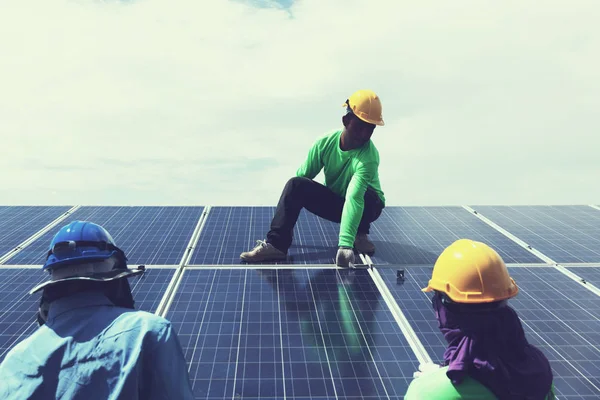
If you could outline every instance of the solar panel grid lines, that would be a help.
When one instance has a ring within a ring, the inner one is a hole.
[[[344,399],[354,395],[358,398],[396,398],[404,394],[408,386],[408,378],[415,369],[418,361],[412,352],[390,311],[381,301],[381,294],[370,277],[368,270],[329,270],[322,273],[334,277],[342,283],[337,290],[337,297],[330,291],[320,290],[328,281],[310,283],[312,293],[319,293],[320,302],[335,304],[338,310],[337,318],[328,318],[321,322],[322,331],[326,338],[326,348],[332,353],[329,358],[336,382],[338,395]],[[348,352],[346,356],[335,353],[336,343],[341,340],[343,344],[341,348],[355,349],[354,355]],[[344,371],[345,357],[350,357],[353,372]],[[358,328],[351,329],[348,324],[354,319]],[[362,349],[356,347],[356,343],[361,343]]]
[[[344,284],[343,289],[345,296],[349,299],[350,308],[355,319],[359,322],[358,327],[365,343],[368,343],[369,343],[369,339],[365,335],[365,333],[360,323],[364,320],[362,316],[358,316],[354,306],[352,303],[351,298],[345,285]],[[377,374],[377,377],[371,377],[376,380],[378,376],[380,381],[382,385],[385,395],[389,400],[390,396],[383,380],[381,372],[377,364],[376,359],[369,345],[367,344],[366,347],[370,357],[373,361],[374,367]],[[339,279],[342,279],[342,277],[338,274]]]
[[[600,262],[600,213],[587,206],[473,206],[478,212],[526,242],[534,248],[544,254],[555,263]]]
[[[206,217],[203,230],[205,233],[199,236],[194,252],[189,259],[188,265],[205,264],[228,264],[239,263],[239,254],[246,249],[240,251],[236,254],[224,254],[228,248],[236,248],[241,249],[241,243],[247,241],[245,237],[246,233],[241,229],[242,225],[253,227],[252,219],[252,215],[244,216],[242,211],[249,209],[246,207],[211,207],[211,211]],[[235,263],[232,258],[236,257]]]
[[[204,233],[200,236],[194,252],[189,261],[188,265],[212,265],[217,264],[240,265],[248,265],[240,259],[240,254],[253,248],[259,240],[264,240],[270,228],[270,224],[275,212],[275,207],[220,206],[212,208],[207,218]],[[303,209],[294,228],[293,241],[286,260],[255,263],[261,265],[289,265],[330,264],[335,263],[339,233],[339,224],[319,218]]]
[[[350,283],[341,283],[334,292],[331,287],[345,272],[340,270],[286,269],[229,269],[215,270],[185,268],[179,289],[167,316],[178,330],[189,363],[195,394],[199,398],[221,398],[241,395],[245,398],[283,398],[305,399],[330,398],[400,398],[406,389],[418,362],[385,306],[378,306],[367,300],[379,292],[373,285],[357,289]],[[195,369],[198,362],[204,362],[205,375]],[[356,270],[364,278],[368,280],[368,271]],[[355,327],[354,333],[348,334],[349,325]],[[225,356],[228,366],[221,365]],[[374,315],[379,316],[371,323]]]
[[[185,269],[183,273],[177,296],[168,312],[167,317],[177,329],[190,370],[191,381],[196,398],[234,398],[234,363],[238,356],[238,344],[235,337],[240,328],[241,311],[238,296],[243,290],[240,279],[246,271],[238,270],[226,275],[221,275],[217,271],[199,270],[194,271]]]
[[[189,261],[193,255],[197,245],[200,235],[201,235],[205,225],[207,217],[210,214],[211,206],[205,206],[190,240],[187,250],[179,265],[183,267],[189,264]]]
[[[591,291],[600,297],[600,288],[593,283],[594,282],[587,281],[576,273],[573,269],[560,265],[556,265],[555,268],[585,288]]]
[[[472,213],[485,222],[510,238],[523,247],[527,249],[541,259],[550,264],[554,264],[555,268],[563,273],[570,278],[579,283],[582,284],[582,280],[580,277],[566,269],[561,267],[557,262],[540,251],[534,248],[515,235],[500,226],[474,209],[468,206],[463,206],[466,210]],[[590,284],[585,285],[585,287],[600,296],[600,289],[594,285]]]
[[[422,266],[422,265],[406,268],[402,265],[398,265],[396,268],[382,267],[375,267],[386,286],[412,328],[429,357],[435,362],[440,363],[439,355],[444,353],[446,345],[443,341],[437,326],[429,297],[424,293],[420,291],[431,275],[432,267]],[[398,280],[396,277],[397,268],[404,269],[404,280]]]
[[[118,244],[126,253],[131,263],[148,264],[175,265],[179,263],[186,249],[185,246],[188,242],[204,207],[156,207],[152,206],[134,207],[108,206],[104,207],[86,206],[79,209],[60,224],[43,235],[9,261],[13,264],[42,264],[49,244],[52,238],[61,227],[75,220],[85,220],[100,224],[108,231]]]
[[[129,281],[135,303],[135,308],[141,310],[149,312],[156,313],[158,306],[162,300],[167,286],[176,271],[174,267],[169,266],[167,267],[147,267],[145,273],[138,277],[130,278]]]
[[[389,289],[376,268],[372,268],[369,272],[372,278],[378,287],[395,318],[399,326],[420,363],[431,363],[432,359],[418,337],[410,323],[394,299]]]
[[[131,258],[137,257],[141,259],[143,253],[150,259],[145,263],[150,264],[162,263],[167,264],[178,264],[185,254],[187,245],[203,212],[203,207],[154,207],[149,209],[144,208],[127,222],[127,226],[113,236],[122,235],[123,246],[130,248]],[[146,227],[141,234],[137,235],[133,234],[140,231],[138,224]]]
[[[394,226],[419,248],[403,255],[416,264],[376,263],[369,255],[358,254],[359,259],[373,269],[351,271],[337,267],[334,262],[339,225],[302,212],[294,232],[294,242],[285,263],[240,264],[239,254],[248,248],[238,244],[252,244],[267,233],[260,224],[268,226],[275,207],[214,207],[206,206],[197,220],[176,222],[195,226],[184,240],[178,239],[181,257],[171,264],[147,265],[148,270],[168,270],[160,280],[130,281],[136,293],[136,305],[156,309],[156,313],[170,318],[175,307],[192,333],[184,336],[191,359],[190,374],[205,385],[197,398],[221,398],[225,397],[310,399],[333,398],[402,398],[424,353],[438,361],[446,345],[438,329],[429,298],[420,289],[431,275],[431,264],[422,263],[445,245],[444,238],[456,236],[459,229],[483,235],[484,242],[494,245],[502,238],[500,248],[507,254],[509,270],[514,272],[522,292],[515,303],[531,342],[541,347],[552,361],[560,399],[597,398],[600,384],[600,306],[595,295],[581,289],[597,284],[598,269],[583,263],[546,263],[535,255],[536,249],[527,249],[504,234],[461,207],[422,208],[422,214],[408,213],[412,220],[409,229],[398,221],[383,227]],[[127,222],[129,231],[143,231],[149,222],[160,220],[161,211],[158,207],[145,218],[139,213]],[[417,293],[399,302],[392,292],[399,287]],[[291,288],[285,284],[285,276],[292,273],[306,284]],[[368,279],[369,285],[357,285],[343,281],[349,274]],[[403,284],[396,284],[395,275],[397,268],[404,269],[407,278]],[[209,216],[218,210],[229,215],[229,220],[223,215],[209,226]],[[191,264],[194,257],[209,259],[216,256],[217,263]],[[334,277],[341,282],[337,292],[328,289]],[[410,329],[421,344],[422,352],[412,343]],[[322,310],[324,303],[336,309],[337,314]],[[19,271],[21,267],[11,264],[0,269]],[[348,326],[356,327],[353,335],[343,335]],[[37,304],[23,315],[34,317]],[[188,304],[182,303],[181,290],[190,298]],[[41,263],[21,268],[37,271]],[[313,280],[326,269],[324,281]],[[274,276],[273,284],[264,282],[269,273]],[[362,301],[377,294],[378,302]],[[26,329],[18,332],[25,337],[31,333]],[[513,262],[529,258],[530,264]],[[130,242],[139,247],[139,236]],[[136,218],[146,224],[130,224]],[[307,333],[306,325],[312,326],[314,333]],[[376,314],[375,321],[369,321],[369,314]],[[33,322],[28,329],[35,330],[38,324]],[[478,228],[470,231],[474,219]],[[0,340],[2,336],[2,320],[0,316]],[[188,274],[199,275],[191,281]],[[401,322],[402,314],[409,326]],[[353,345],[353,340],[365,346]]]
[[[395,264],[433,264],[445,247],[457,240],[463,238],[469,238],[485,242],[493,246],[507,262],[534,263],[543,262],[538,257],[520,246],[492,227],[477,218],[462,207],[448,206],[450,207],[386,207],[379,219],[372,224],[370,237],[377,248],[371,258],[376,265]]]
[[[369,270],[342,270],[335,271],[340,281],[344,282],[343,288],[349,301],[369,353],[384,389],[389,398],[402,398],[406,391],[419,362],[406,337],[397,323],[392,311],[384,300],[380,289],[372,278]]]
[[[235,363],[233,385],[233,397],[237,396],[236,395],[236,387],[237,379],[240,354],[240,347],[242,336],[242,331],[244,319],[244,308],[246,297],[246,288],[247,270],[244,273],[244,279],[242,295],[241,306],[240,318],[237,345],[237,355]],[[221,326],[222,326],[223,321],[222,319]],[[259,368],[260,370],[260,366],[256,366]]]
[[[597,365],[600,361],[600,335],[598,331],[600,327],[600,298],[577,287],[574,282],[565,279],[561,273],[552,268],[510,270],[521,287],[521,296],[517,296],[512,302],[525,325],[531,342],[539,347],[552,357],[554,353],[558,357],[550,361],[556,373],[556,387],[561,397],[576,396],[590,396],[596,399],[600,390],[600,369]],[[548,351],[548,343],[552,348]]]
[[[79,208],[78,206],[71,207],[65,206],[18,206],[14,207],[0,207],[3,211],[0,223],[0,265],[5,263],[46,232],[58,224]]]
[[[317,322],[319,330],[321,342],[323,346],[325,358],[327,363],[327,368],[328,368],[332,383],[332,389],[335,394],[335,398],[339,398],[337,386],[334,378],[335,376],[334,372],[332,368],[332,362],[329,356],[329,352],[327,350],[327,341],[325,337],[325,330],[323,329],[323,325],[320,318],[319,313],[315,313],[315,318]],[[316,306],[317,300],[315,296],[313,285],[309,282],[308,287],[310,290],[311,299]]]
[[[537,221],[540,225],[544,225],[542,221],[548,220],[547,227],[551,230],[553,235],[562,229],[571,231],[568,235],[561,232],[559,237],[563,240],[566,236],[579,245],[582,249],[567,249],[566,251],[580,258],[582,262],[600,262],[600,251],[597,246],[600,246],[600,214],[586,207],[580,206],[550,206],[542,209],[534,208],[532,214],[537,214],[541,219]],[[588,253],[584,255],[580,251]],[[556,247],[556,244],[548,238],[553,243]],[[531,209],[531,206],[526,209]]]
[[[48,278],[37,269],[16,269],[0,268],[0,363],[4,358],[9,350],[21,341],[32,334],[38,327],[35,315],[38,309],[39,297],[28,295],[30,289]]]
[[[295,263],[309,264],[324,263],[335,264],[335,260],[338,248],[340,224],[323,219],[303,209],[300,214],[298,221],[294,229],[294,238],[289,252],[291,260]]]
[[[599,264],[587,266],[573,265],[569,265],[565,264],[564,267],[575,274],[582,279],[582,281],[588,284],[590,283],[597,287],[600,287],[600,262]]]
[[[326,349],[326,341],[322,323],[318,312],[310,312],[311,305],[318,303],[309,281],[308,290],[302,290],[296,286],[292,275],[278,271],[263,270],[267,280],[277,288],[280,320],[282,321],[281,330],[282,356],[284,368],[285,385],[287,397],[296,399],[309,398],[332,397],[339,398],[329,355]],[[280,300],[284,296],[284,303]],[[312,352],[310,346],[314,346]]]
[[[549,264],[557,264],[554,260],[547,256],[545,254],[534,248],[520,238],[496,223],[491,219],[483,215],[478,211],[468,206],[464,206],[464,208],[499,232],[503,234],[528,251],[535,255],[539,259]]]
[[[535,330],[533,325],[527,321],[521,320],[524,329],[527,335],[531,336],[530,342],[545,353],[551,365],[553,372],[553,382],[557,399],[566,399],[570,400],[581,399],[596,399],[598,394],[593,394],[600,389],[597,385],[588,378],[589,372],[580,368],[568,359],[561,353],[557,351],[554,345],[543,336],[539,335]],[[582,380],[590,386],[582,390],[581,385]]]
[[[161,301],[156,310],[156,315],[165,316],[172,301],[174,292],[177,290],[184,267],[190,258],[203,229],[206,219],[206,217],[210,211],[211,206],[205,206],[199,218],[195,228],[192,234],[186,250],[183,255],[178,267],[165,291],[165,293]]]
[[[279,312],[278,311],[279,333],[279,337],[281,345],[281,349],[280,356],[281,354],[282,375],[285,379],[286,374],[285,367],[285,358],[283,342],[283,326],[281,309],[281,299],[279,295],[277,297],[277,305]],[[286,384],[284,380],[283,389],[283,396],[285,400],[287,396]],[[279,294],[280,289],[279,282],[278,278],[276,284],[276,289]]]
[[[582,285],[589,290],[600,296],[600,289],[592,284],[585,284],[582,279],[574,273],[556,263],[554,260],[538,250],[533,248],[525,242],[511,233],[505,230],[494,222],[478,213],[477,211],[467,206],[464,208],[471,212],[472,212],[491,226],[504,233],[522,246],[528,249],[539,257],[549,263],[554,264],[555,268],[570,278]],[[563,205],[562,209],[564,209]]]

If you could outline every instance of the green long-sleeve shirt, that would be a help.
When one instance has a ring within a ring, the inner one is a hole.
[[[484,385],[469,376],[466,377],[461,384],[454,385],[447,376],[448,365],[439,369],[424,373],[423,375],[413,380],[410,384],[404,399],[409,400],[433,399],[440,400],[494,400],[498,398]],[[548,400],[556,400],[554,386],[553,383],[545,399]]]
[[[341,219],[339,238],[339,246],[353,247],[356,234],[364,210],[364,195],[368,187],[372,188],[378,195],[385,206],[385,198],[379,180],[378,169],[380,160],[378,151],[371,140],[360,148],[347,151],[340,150],[340,141],[342,130],[336,130],[320,137],[312,146],[305,161],[296,172],[296,176],[312,179],[324,168],[325,185],[335,193],[345,198]]]
[[[435,399],[442,400],[495,400],[496,396],[488,389],[483,385],[474,379],[467,376],[460,385],[454,385],[446,375],[448,367],[444,367],[425,374],[413,380],[410,385],[405,396],[405,400]]]

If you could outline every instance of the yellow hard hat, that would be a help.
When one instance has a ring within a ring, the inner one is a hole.
[[[383,126],[384,124],[382,113],[382,105],[380,99],[373,91],[364,89],[363,90],[359,90],[352,94],[349,98],[343,105],[343,107],[349,108],[358,118],[368,123]]]
[[[483,243],[466,239],[459,239],[446,248],[440,255],[435,263],[432,275],[427,287],[421,290],[426,293],[434,290],[445,293],[452,300],[459,303],[484,303],[504,300],[516,296],[519,290],[515,282],[509,275],[508,270],[503,260],[495,250]]]

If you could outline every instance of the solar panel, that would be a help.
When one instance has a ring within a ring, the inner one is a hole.
[[[47,279],[46,275],[41,273],[39,269],[26,269],[22,268],[16,269],[0,268],[0,361],[1,363],[9,349],[32,334],[38,327],[35,317],[39,304],[39,295],[29,295],[28,292],[39,283]]]
[[[366,271],[310,270],[186,269],[172,304],[166,316],[176,328],[188,362],[196,398],[208,399],[225,398],[312,398],[401,398],[419,364]]]
[[[158,265],[179,264],[202,212],[204,207],[82,207],[67,219],[18,253],[7,262],[14,265],[28,265],[43,264],[45,259],[48,246],[59,229],[74,220],[85,220],[99,224],[106,228],[113,237],[119,247],[125,251],[131,264],[153,264]]]
[[[595,266],[577,267],[565,266],[567,269],[576,274],[587,282],[591,283],[595,286],[600,287],[600,264]]]
[[[370,237],[376,247],[375,253],[371,258],[375,265],[402,264],[433,264],[443,249],[458,239],[465,238],[482,241],[495,248],[507,263],[539,263],[544,262],[520,246],[461,207],[386,207],[379,219],[372,224]]]
[[[600,387],[600,351],[598,347],[600,340],[600,297],[585,289],[552,267],[512,267],[509,272],[521,289],[518,296],[510,300],[509,304],[517,311],[522,321],[528,340],[542,350],[549,359],[553,369],[557,394],[562,399],[596,398]],[[429,295],[419,290],[424,287],[431,276],[432,267],[410,267],[405,269],[405,280],[398,282],[396,276],[397,268],[378,268],[382,277],[434,362],[441,362],[446,344],[438,328],[433,312]]]
[[[229,264],[241,264],[240,254],[251,249],[256,245],[256,241],[265,239],[273,216],[275,211],[275,207],[211,207],[195,250],[188,264],[194,265]],[[322,219],[303,209],[294,230],[294,237],[292,245],[288,252],[288,259],[282,263],[289,264],[334,264],[338,246],[339,224]],[[275,261],[261,264],[277,264]]]
[[[558,263],[583,263],[600,262],[600,212],[587,206],[472,206],[478,212],[510,232]]]
[[[170,282],[175,272],[175,268],[148,267],[143,275],[137,277],[129,278],[130,285],[134,299],[134,307],[137,309],[154,313],[163,297]]]
[[[0,209],[0,257],[4,255],[53,221],[72,207],[60,206],[49,207],[45,206],[2,206]]]
[[[40,293],[29,295],[28,292],[39,283],[48,279],[47,275],[43,273],[37,268],[0,268],[0,363],[3,360],[10,348],[30,336],[37,328],[36,314],[38,310]],[[129,280],[135,302],[136,309],[151,312],[155,311],[175,271],[173,268],[147,268],[145,274],[141,277],[130,278]]]
[[[204,268],[186,268],[167,317],[174,323],[186,354],[197,398],[323,399],[328,398],[402,398],[419,363],[366,270],[306,269],[214,269],[209,266],[240,264],[239,254],[253,247],[257,239],[265,239],[275,207],[212,207],[190,262]],[[420,291],[431,275],[431,266],[445,247],[460,237],[487,242],[499,252],[507,263],[542,263],[540,259],[461,207],[387,207],[378,221],[372,224],[371,237],[378,248],[372,258],[386,284],[435,363],[441,361],[446,344],[437,326],[428,296]],[[530,342],[542,349],[551,361],[558,395],[562,399],[597,398],[600,385],[600,298],[552,267],[511,267],[511,273],[522,291],[510,304],[518,311]],[[58,229],[75,219],[90,220],[106,227],[130,258],[130,264],[179,264],[204,207],[83,207],[5,263],[41,265],[51,239]],[[478,211],[589,282],[600,287],[600,268],[567,263],[600,262],[600,212],[592,207],[578,206],[518,207],[477,207]],[[36,268],[0,268],[0,363],[10,348],[34,332],[39,295],[28,296],[27,291],[47,277]],[[334,264],[340,226],[303,210],[294,231],[294,240],[285,265]],[[0,257],[69,209],[65,207],[0,207]],[[137,308],[155,312],[174,274],[175,268],[149,268],[143,278],[130,279]],[[405,282],[396,282],[396,269],[405,269]]]

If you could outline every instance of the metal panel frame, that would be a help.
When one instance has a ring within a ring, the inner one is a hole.
[[[564,264],[560,264],[540,251],[535,249],[519,238],[501,227],[469,206],[462,206],[468,211],[476,216],[521,246],[535,255],[548,263],[548,266],[552,266],[563,274],[579,284],[583,287],[591,291],[600,297],[600,289],[564,267]]]

